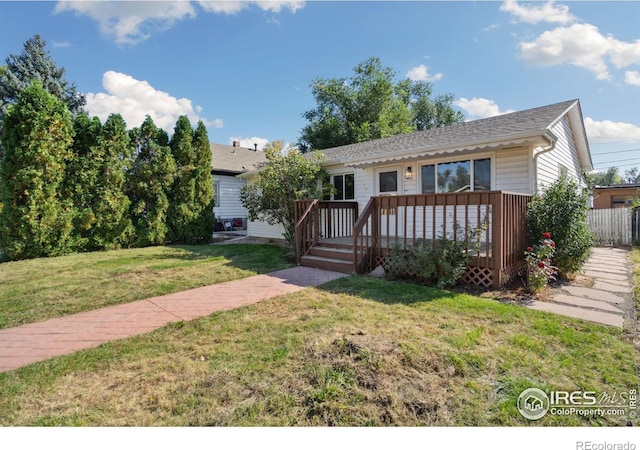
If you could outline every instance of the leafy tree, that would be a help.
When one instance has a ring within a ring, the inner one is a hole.
[[[629,184],[640,183],[640,173],[637,167],[636,167],[626,170],[625,169],[624,178],[624,182]]]
[[[56,65],[45,48],[46,42],[37,34],[24,43],[22,53],[18,55],[10,55],[5,61],[6,65],[1,68],[0,73],[0,135],[2,131],[3,118],[9,106],[16,102],[21,92],[30,85],[33,80],[38,80],[46,90],[56,98],[64,102],[73,117],[81,112],[86,102],[84,95],[78,92],[75,84],[64,79],[65,69]]]
[[[291,149],[288,153],[283,154],[283,141],[275,141],[265,146],[264,150],[267,161],[265,167],[261,170],[255,183],[248,184],[241,189],[241,201],[248,210],[250,220],[262,220],[272,225],[281,224],[284,228],[284,237],[293,250],[295,247],[295,217],[294,200],[321,197],[320,185],[324,175],[321,165],[323,158],[321,154],[315,153],[309,158],[302,155],[295,149]]]
[[[40,82],[35,81],[19,95],[17,102],[9,108],[5,117],[2,138],[5,154],[0,164],[0,190],[3,206],[0,216],[0,248],[4,258],[12,260],[64,254],[72,249],[72,203],[61,195],[61,189],[67,164],[72,156],[71,148],[73,133],[71,118],[65,104],[46,91]]]
[[[592,188],[595,186],[608,186],[616,184],[623,184],[623,179],[618,173],[618,168],[614,166],[609,168],[606,172],[598,172],[590,173],[586,175],[588,185]]]
[[[587,216],[589,209],[589,190],[580,188],[574,179],[562,176],[538,195],[534,196],[527,209],[526,219],[529,238],[532,243],[540,241],[545,233],[550,233],[556,246],[553,261],[554,265],[558,267],[560,274],[566,277],[580,270],[587,260],[590,250],[593,245],[593,234],[587,223]]]
[[[125,188],[131,202],[130,212],[135,232],[135,246],[142,246],[164,244],[168,229],[166,222],[169,205],[168,194],[172,187],[175,173],[175,161],[167,144],[168,140],[167,133],[156,127],[151,117],[147,116],[140,128],[135,128],[129,132],[135,148],[135,159],[128,173]]]
[[[66,171],[66,190],[68,197],[73,200],[75,210],[74,227],[75,240],[79,250],[99,250],[120,248],[129,244],[133,234],[133,229],[129,215],[130,202],[124,191],[125,169],[130,162],[132,150],[126,124],[120,115],[110,115],[103,127],[97,117],[90,119],[86,114],[79,114],[74,121],[75,138],[73,146],[74,156]]]
[[[316,79],[312,81],[311,88],[317,107],[304,113],[303,117],[309,122],[303,129],[299,140],[301,151],[317,150],[370,140],[459,122],[463,120],[462,114],[452,109],[453,95],[444,95],[431,100],[432,89],[430,83],[407,80],[394,83],[395,72],[390,68],[382,66],[379,58],[370,58],[355,66],[353,77],[345,78]]]

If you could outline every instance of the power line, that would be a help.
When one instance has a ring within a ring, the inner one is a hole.
[[[605,155],[618,153],[622,153],[631,152],[640,151],[640,148],[636,148],[638,149],[630,149],[617,151],[607,152],[596,153],[592,153],[591,152],[592,156],[601,155]]]
[[[635,157],[637,158],[629,158],[617,160],[610,161],[606,161],[606,163],[626,162],[629,161],[639,161],[640,159],[640,158]]]

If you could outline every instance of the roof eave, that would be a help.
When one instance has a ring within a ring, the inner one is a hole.
[[[342,158],[337,158],[325,161],[325,165],[341,163],[352,167],[365,166],[395,161],[412,160],[424,157],[455,153],[494,150],[502,148],[511,147],[515,145],[534,146],[546,145],[555,142],[557,138],[547,129],[533,132],[519,133],[503,137],[499,140],[493,139],[488,139],[480,141],[471,141],[464,143],[448,146],[417,147],[387,154],[353,160]]]

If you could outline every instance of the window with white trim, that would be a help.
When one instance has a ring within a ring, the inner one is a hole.
[[[220,205],[220,194],[219,196],[220,190],[220,183],[219,181],[215,181],[213,185],[214,195],[214,207],[219,207]]]
[[[337,201],[344,200],[355,200],[355,180],[354,173],[348,173],[346,174],[342,174],[330,175],[329,182],[333,187],[332,194],[325,196],[325,200],[333,200]]]
[[[491,190],[491,158],[483,158],[481,159],[470,159],[458,161],[430,164],[421,166],[421,171],[422,193],[439,193],[472,191]]]

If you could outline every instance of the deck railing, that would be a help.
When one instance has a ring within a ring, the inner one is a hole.
[[[308,200],[297,200],[295,204],[295,216],[296,220],[295,233],[298,264],[302,256],[308,254],[309,248],[321,239],[348,237],[353,236],[353,226],[358,216],[358,202],[330,201]]]
[[[338,227],[335,214],[341,208],[352,207],[344,202],[319,202],[315,212],[309,210],[307,215],[315,215],[314,223],[318,222],[313,240],[352,236],[354,273],[362,273],[379,265],[384,265],[386,256],[396,246],[408,247],[420,240],[435,241],[442,237],[462,243],[470,259],[465,281],[484,286],[501,286],[508,276],[512,276],[524,267],[524,251],[527,247],[525,216],[526,208],[531,196],[497,191],[478,191],[472,192],[386,196],[373,196],[358,217],[357,208],[352,216],[342,212]],[[301,239],[309,239],[307,232],[302,232]]]

